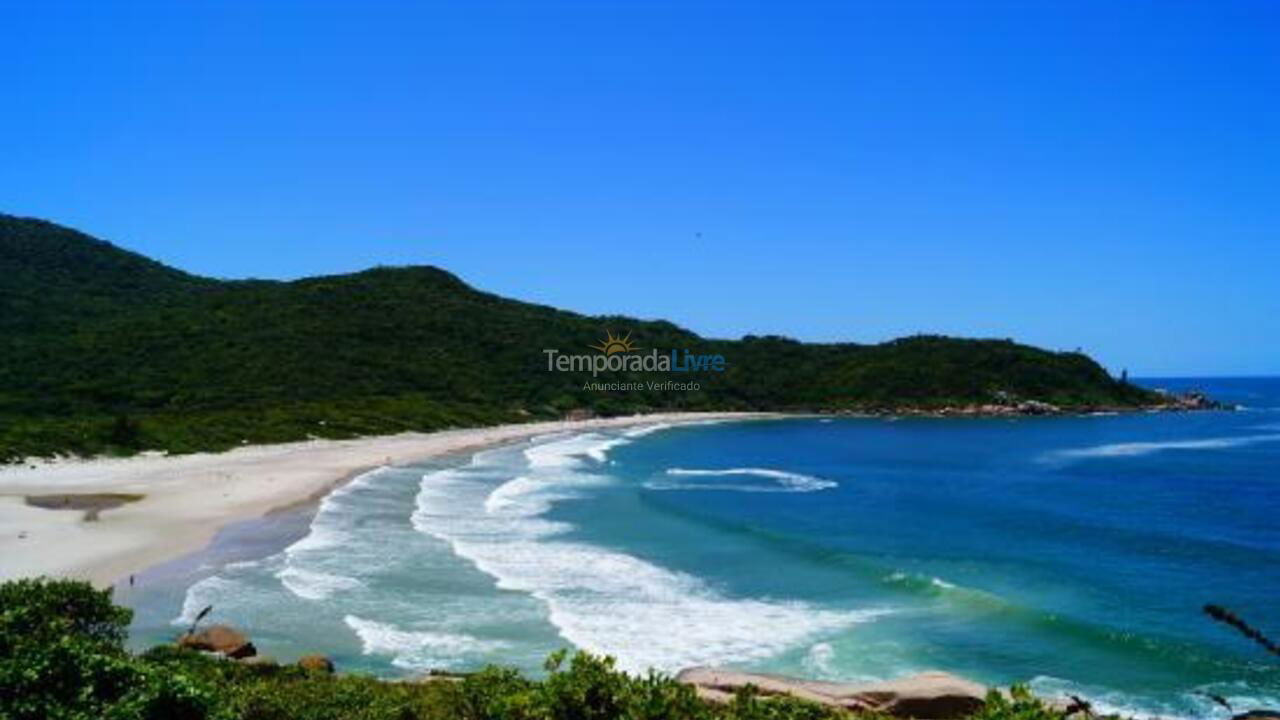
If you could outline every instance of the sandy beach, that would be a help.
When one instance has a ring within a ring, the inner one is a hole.
[[[81,578],[103,587],[151,566],[204,548],[220,526],[321,497],[356,474],[384,465],[404,465],[448,454],[527,439],[541,434],[640,425],[770,417],[754,413],[666,413],[573,421],[556,421],[342,440],[317,440],[285,444],[248,446],[223,453],[47,461],[0,467],[0,579],[40,575]],[[112,501],[91,520],[80,503],[58,500],[57,496],[77,497],[90,494],[128,498],[127,502]],[[39,506],[28,504],[28,496],[44,496]]]

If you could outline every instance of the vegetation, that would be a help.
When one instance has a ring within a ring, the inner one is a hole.
[[[1252,626],[1246,621],[1235,613],[1221,606],[1207,603],[1203,608],[1203,612],[1212,619],[1229,626],[1273,655],[1280,656],[1280,645],[1266,636],[1263,632]]]
[[[705,339],[670,323],[614,316],[590,317],[476,291],[449,273],[432,267],[379,268],[355,274],[284,281],[225,281],[193,276],[50,222],[0,215],[0,460],[59,453],[128,453],[151,448],[179,452],[228,448],[237,444],[420,430],[561,417],[576,409],[604,415],[660,410],[887,410],[987,403],[998,397],[1037,400],[1077,409],[1138,405],[1154,401],[1152,394],[1111,377],[1083,353],[1046,351],[1003,340],[970,340],[920,335],[877,345],[805,344],[784,338],[749,336],[737,341]],[[641,348],[723,354],[728,364],[725,373],[604,373],[600,382],[697,381],[699,390],[604,392],[583,388],[590,375],[547,371],[543,348],[584,354],[608,332],[629,333]]]
[[[145,718],[214,718],[216,707],[210,690],[187,674],[166,672],[163,668],[133,658],[124,651],[123,644],[132,612],[111,603],[109,591],[97,592],[87,584],[69,581],[18,580],[0,585],[0,720],[71,720]]]
[[[111,605],[110,591],[96,591],[85,582],[20,579],[0,585],[0,720],[613,720],[833,720],[850,715],[791,698],[762,698],[745,691],[726,706],[700,702],[691,688],[658,673],[639,677],[615,671],[611,660],[578,653],[566,665],[563,651],[548,660],[548,676],[540,681],[526,679],[513,670],[491,667],[457,682],[386,682],[363,676],[334,675],[292,667],[223,660],[167,645],[133,656],[122,645],[132,611]],[[1057,720],[1062,717],[1020,691],[1007,700],[993,693],[979,720]]]

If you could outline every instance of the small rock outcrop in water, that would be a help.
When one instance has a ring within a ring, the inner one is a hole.
[[[1164,401],[1159,407],[1161,409],[1175,411],[1220,410],[1232,410],[1233,406],[1214,400],[1201,391],[1193,390],[1177,393],[1158,388],[1154,391],[1161,396]]]
[[[308,654],[300,658],[297,662],[298,666],[306,670],[328,674],[332,674],[335,670],[334,664],[328,657],[318,654]]]
[[[245,634],[227,625],[214,625],[194,633],[185,633],[176,641],[179,647],[220,654],[228,658],[235,659],[247,658],[257,654],[256,648]]]
[[[984,686],[944,672],[929,672],[889,681],[864,684],[846,684],[798,679],[779,675],[751,673],[707,667],[685,669],[677,675],[677,680],[693,686],[701,697],[711,702],[728,702],[738,690],[751,684],[764,696],[785,695],[851,711],[874,712],[926,720],[944,720],[966,716],[982,707],[988,689]]]

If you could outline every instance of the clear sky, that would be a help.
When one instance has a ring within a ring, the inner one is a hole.
[[[165,2],[0,2],[0,210],[66,223],[189,271],[215,276],[291,278],[385,264],[436,263],[484,290],[585,312],[663,317],[711,337],[773,332],[809,340],[876,341],[920,331],[1012,338],[1052,348],[1083,348],[1113,370],[1141,374],[1280,374],[1280,3],[1184,2],[679,2]]]

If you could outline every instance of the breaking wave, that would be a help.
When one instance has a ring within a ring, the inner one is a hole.
[[[542,517],[557,503],[582,497],[591,490],[617,482],[599,471],[608,449],[617,445],[618,438],[589,434],[534,445],[523,452],[529,467],[520,475],[495,487],[483,474],[467,468],[438,471],[423,478],[412,523],[419,531],[447,541],[455,552],[495,579],[499,588],[527,593],[546,604],[549,619],[563,638],[578,647],[615,656],[622,668],[640,672],[649,668],[671,671],[694,665],[731,663],[763,659],[885,612],[881,610],[830,610],[795,601],[727,597],[697,578],[618,551],[567,539],[571,525]],[[817,480],[789,473],[752,470],[776,481],[804,487]]]
[[[723,477],[760,478],[770,481],[766,483],[707,482],[672,480],[652,480],[645,483],[645,487],[652,490],[708,490],[754,492],[812,492],[838,487],[837,482],[803,474],[772,469],[759,468],[700,469],[670,468],[665,472],[668,477],[719,478]]]
[[[1242,436],[1148,442],[1114,443],[1082,448],[1054,451],[1043,455],[1041,459],[1045,461],[1056,461],[1139,456],[1174,450],[1209,450],[1226,449],[1271,442],[1280,442],[1280,434],[1258,434]]]
[[[433,631],[405,630],[391,624],[379,622],[348,614],[344,619],[345,624],[354,631],[361,641],[363,654],[391,656],[393,665],[406,669],[416,670],[425,668],[444,667],[452,665],[460,659],[473,659],[506,648],[507,644],[500,641],[483,640],[467,634]]]

